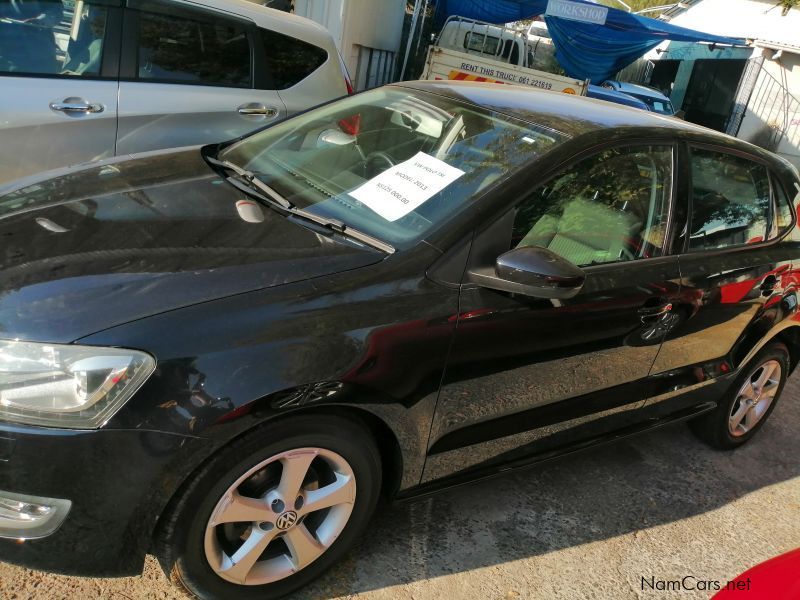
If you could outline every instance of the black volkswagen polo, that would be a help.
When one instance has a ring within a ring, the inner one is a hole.
[[[14,184],[0,195],[0,535],[0,559],[40,569],[97,576],[136,574],[150,551],[193,593],[203,598],[268,598],[294,591],[338,560],[365,529],[380,494],[402,499],[499,473],[683,419],[711,446],[731,450],[751,439],[768,418],[800,356],[800,317],[797,306],[800,248],[795,206],[800,177],[790,164],[752,145],[669,118],[600,102],[508,86],[439,82],[389,86],[337,101],[231,143],[120,158]]]

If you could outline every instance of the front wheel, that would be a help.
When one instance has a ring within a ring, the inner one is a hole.
[[[694,420],[689,423],[691,430],[701,439],[713,447],[726,450],[738,447],[750,440],[764,424],[774,409],[786,383],[790,369],[790,353],[784,344],[775,342],[763,349],[748,365],[715,410]]]
[[[341,418],[308,416],[269,425],[235,442],[211,460],[181,497],[162,530],[160,559],[178,581],[199,598],[258,599],[278,598],[306,585],[343,556],[366,526],[378,498],[381,480],[380,459],[372,437],[362,425]]]

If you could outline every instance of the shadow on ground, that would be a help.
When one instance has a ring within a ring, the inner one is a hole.
[[[365,538],[345,560],[301,596],[305,598],[326,598],[389,587],[490,566],[606,539],[708,513],[760,489],[800,476],[800,455],[797,451],[800,426],[800,376],[794,376],[768,423],[750,444],[734,452],[713,451],[694,438],[685,426],[680,424],[546,464],[533,469],[457,489],[411,503],[380,507]]]

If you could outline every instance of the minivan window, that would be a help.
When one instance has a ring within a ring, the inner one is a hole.
[[[692,208],[690,242],[690,252],[724,248],[763,242],[767,239],[771,210],[771,187],[767,168],[744,158],[709,150],[693,149],[691,157],[692,179]]]
[[[95,77],[100,75],[108,9],[85,2],[62,1],[11,2],[7,0],[0,0],[0,74],[14,75],[21,74],[74,77]]]
[[[141,12],[139,27],[138,58],[138,78],[142,80],[244,88],[251,87],[251,50],[245,26],[220,19],[210,22],[192,18]]]
[[[512,247],[537,246],[547,248],[578,266],[585,266],[635,260],[660,256],[665,252],[667,226],[672,192],[673,150],[671,146],[633,146],[606,150],[574,165],[538,190],[517,209],[512,237]]]
[[[483,192],[564,141],[566,136],[550,129],[451,98],[414,90],[390,87],[365,92],[316,109],[263,130],[223,150],[218,157],[258,174],[259,178],[295,206],[324,217],[336,219],[402,249],[414,243],[478,201]]]
[[[274,88],[280,90],[292,87],[310,75],[326,62],[328,58],[328,52],[312,44],[270,30],[260,29],[265,48],[267,63],[273,80]]]

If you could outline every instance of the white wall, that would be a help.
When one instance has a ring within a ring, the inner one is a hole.
[[[765,60],[739,131],[738,137],[753,142],[766,128],[783,130],[785,132],[776,150],[800,168],[800,56],[796,54],[784,53],[776,59],[774,50],[764,49],[763,54]],[[784,91],[789,89],[789,95]]]
[[[672,24],[720,35],[732,37],[758,39],[800,46],[800,7],[790,10],[786,16],[782,16],[778,0],[703,0],[671,20]]]
[[[777,152],[800,166],[800,104],[796,99],[800,98],[800,6],[783,15],[778,0],[703,0],[669,21],[673,24],[719,35],[746,39],[754,43],[756,47],[747,51],[737,48],[710,49],[707,45],[674,43],[661,45],[660,49],[668,49],[667,53],[649,52],[648,59],[668,58],[686,61],[680,67],[671,98],[677,107],[681,104],[694,60],[701,58],[747,58],[746,52],[752,52],[753,56],[763,55],[764,61],[737,136],[750,142],[762,135],[765,127],[779,127],[786,130]],[[792,52],[785,51],[776,58],[775,50],[759,47],[765,45],[789,46]],[[772,85],[773,80],[780,82],[781,86]],[[786,96],[785,89],[793,98]]]
[[[375,62],[379,59],[384,62],[390,58],[396,60],[400,46],[405,8],[405,0],[295,0],[295,13],[312,19],[327,27],[333,35],[354,80],[363,79],[366,58],[365,49],[372,49]]]

